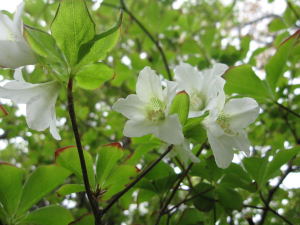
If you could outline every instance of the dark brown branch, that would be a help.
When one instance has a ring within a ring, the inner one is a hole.
[[[80,138],[76,117],[74,106],[73,93],[72,94],[73,84],[73,80],[71,77],[69,80],[67,93],[68,91],[68,108],[71,121],[74,135],[78,151],[82,173],[84,183],[86,192],[95,218],[95,225],[101,225],[101,212],[98,206],[98,204],[97,200],[93,194],[90,185],[87,170],[84,155],[83,149]]]
[[[153,35],[150,32],[137,18],[127,7],[124,0],[120,0],[121,7],[131,18],[141,29],[149,38],[154,44],[159,52],[162,58],[167,74],[169,80],[172,80],[172,76],[168,62],[165,54],[163,50],[159,41],[155,39]]]
[[[179,188],[181,183],[187,175],[191,169],[193,167],[194,163],[190,163],[186,170],[182,173],[178,181],[172,191],[169,197],[165,202],[165,203],[161,209],[159,215],[155,224],[158,225],[160,221],[162,216],[164,215],[166,210],[167,210],[168,206],[174,197],[176,193]],[[197,158],[200,155],[206,143],[203,143],[200,148],[196,154]]]
[[[292,223],[282,216],[280,215],[274,210],[270,207],[270,204],[273,199],[274,195],[277,191],[284,180],[287,176],[292,170],[292,163],[295,157],[293,157],[290,161],[287,169],[282,175],[279,180],[277,184],[270,190],[268,194],[267,198],[266,200],[260,192],[260,195],[261,199],[265,206],[262,216],[261,221],[260,219],[259,225],[263,225],[269,211],[273,212],[274,214],[278,216],[282,219],[288,224],[293,225]]]
[[[157,165],[173,148],[173,145],[170,145],[164,153],[155,161],[147,168],[132,182],[121,191],[115,195],[107,206],[103,209],[102,214],[105,214],[120,198],[126,193],[135,185]]]
[[[277,102],[274,103],[279,106],[281,108],[285,110],[291,114],[299,118],[300,118],[300,114],[298,114],[298,113],[283,105]]]

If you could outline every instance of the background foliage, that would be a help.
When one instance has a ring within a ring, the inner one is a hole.
[[[121,7],[125,11],[122,24],[105,46],[100,66],[84,68],[77,77],[75,100],[81,138],[85,149],[90,180],[96,191],[96,183],[100,184],[99,201],[101,206],[105,206],[110,198],[124,187],[165,150],[160,141],[152,136],[128,139],[122,133],[125,118],[111,109],[112,104],[119,98],[134,92],[138,72],[146,66],[150,66],[167,79],[171,72],[167,70],[182,61],[190,63],[202,70],[216,61],[233,67],[224,75],[227,81],[226,92],[255,98],[261,106],[261,113],[257,121],[249,130],[249,137],[253,145],[251,157],[238,160],[225,170],[217,168],[209,146],[205,145],[200,157],[201,162],[193,166],[169,205],[170,211],[162,216],[160,224],[184,225],[207,224],[297,224],[300,220],[300,199],[299,190],[281,186],[284,179],[291,173],[299,173],[300,160],[299,155],[300,134],[299,112],[300,99],[299,64],[300,53],[299,36],[300,5],[300,1],[287,1],[287,7],[281,15],[262,15],[253,21],[241,21],[237,5],[242,1],[237,0],[225,5],[222,1],[212,0],[187,1],[178,9],[172,8],[173,0],[127,0],[124,6],[117,0],[106,0],[100,5],[92,1],[86,1],[91,15],[96,25],[96,33],[100,34],[118,23]],[[21,110],[10,103],[1,101],[10,114],[0,119],[0,161],[15,164],[18,168],[2,163],[0,167],[0,217],[3,224],[64,225],[76,220],[73,224],[93,224],[88,203],[83,193],[82,179],[75,148],[68,148],[63,151],[57,149],[75,144],[67,111],[66,90],[61,92],[56,109],[62,141],[57,142],[46,132],[41,133],[28,129]],[[120,199],[104,217],[106,224],[154,224],[172,188],[187,168],[175,157],[167,157],[129,192]],[[23,21],[28,25],[49,32],[60,1],[26,0],[26,14]],[[25,67],[26,79],[32,83],[50,80],[52,75],[47,68],[47,59],[44,66]],[[199,128],[195,127],[186,133],[193,141],[195,153],[205,138]],[[1,69],[2,79],[12,79],[13,70]],[[256,24],[267,19],[267,30],[257,32]],[[122,142],[124,151],[114,146],[103,146],[112,142]],[[93,176],[93,163],[97,171],[106,171]],[[87,82],[86,74],[90,74],[91,82]],[[51,32],[55,36],[55,26]],[[112,48],[108,55],[104,53]],[[96,155],[103,155],[98,160]]]

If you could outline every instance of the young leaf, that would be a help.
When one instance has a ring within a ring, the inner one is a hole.
[[[225,75],[226,83],[224,88],[226,93],[229,94],[236,93],[245,96],[252,97],[259,100],[271,98],[271,96],[264,82],[258,78],[252,69],[251,66],[247,65],[240,65],[242,66],[232,67],[226,71]]]
[[[12,215],[16,212],[20,199],[22,192],[22,184],[24,176],[24,171],[21,169],[9,164],[4,164],[3,162],[0,166],[0,205],[2,205],[4,210],[10,215]]]
[[[273,55],[265,67],[267,75],[267,77],[266,78],[273,92],[275,89],[278,81],[280,77],[283,73],[289,56],[292,52],[296,45],[299,41],[300,35],[300,30],[298,30],[298,31],[287,39],[282,43],[281,44],[277,50],[274,56]]]
[[[183,126],[186,122],[188,117],[189,112],[189,108],[190,102],[189,95],[184,91],[182,91],[178,93],[174,98],[170,108],[170,114],[177,114],[180,121]]]
[[[98,88],[106,81],[107,81],[113,77],[113,70],[103,63],[96,63],[98,64],[93,64],[85,66],[76,74],[76,78],[78,86],[85,89],[92,90]]]
[[[231,188],[227,188],[222,186],[218,186],[218,187],[216,190],[217,195],[220,202],[224,207],[230,210],[241,210],[243,206],[243,200],[241,195],[236,191]]]
[[[23,188],[23,192],[20,203],[19,208],[19,213],[27,211],[31,207],[40,200],[46,195],[52,191],[59,185],[63,183],[66,178],[70,175],[69,171],[59,166],[53,165],[47,166],[42,166],[36,169],[31,175],[28,179]]]
[[[52,62],[56,63],[60,63],[64,60],[61,52],[57,46],[55,41],[53,37],[47,33],[43,31],[36,29],[27,26],[25,30],[24,35],[26,39],[35,53],[43,57]]]
[[[119,29],[122,23],[122,18],[123,14],[121,13],[118,23],[113,27],[107,31],[95,36],[93,40],[92,40],[88,43],[82,46],[79,53],[80,56],[78,68],[82,67],[82,66],[96,62],[105,58],[107,53],[115,46],[118,40],[120,34],[120,30]]]
[[[73,221],[73,217],[69,210],[66,209],[60,206],[56,206],[52,205],[53,206],[49,206],[41,208],[30,213],[22,222],[22,224],[31,225],[66,225],[71,224],[69,223]]]
[[[56,192],[58,196],[65,196],[73,193],[84,192],[85,190],[85,189],[84,185],[80,184],[66,184],[62,186],[56,191]]]
[[[60,4],[53,22],[51,26],[52,35],[53,35],[57,43],[60,48],[65,54],[71,66],[75,65],[77,63],[79,50],[82,45],[90,41],[94,38],[95,34],[95,25],[92,19],[86,6],[85,0],[61,0]]]
[[[77,152],[77,148],[74,146],[69,146],[67,147],[61,148],[57,150],[56,149],[55,155],[56,163],[59,165],[72,172],[80,179],[82,179],[82,174],[80,160]],[[88,175],[91,186],[95,186],[95,178],[93,168],[93,160],[91,155],[86,151],[84,151],[84,155],[86,163]]]
[[[101,147],[98,152],[98,157],[96,166],[97,176],[97,183],[102,187],[105,183],[112,170],[117,166],[117,162],[122,158],[123,154],[123,150],[120,144],[118,143],[111,143],[113,144],[106,145]]]

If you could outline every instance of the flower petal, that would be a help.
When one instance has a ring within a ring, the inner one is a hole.
[[[158,99],[163,100],[163,94],[161,82],[159,76],[149,67],[145,67],[140,73],[137,82],[136,86],[136,90],[137,96],[143,101],[148,103],[151,98],[155,97],[160,98]]]
[[[170,104],[171,106],[174,96],[175,98],[176,93],[177,83],[175,82],[170,81],[166,81],[167,86],[166,87],[163,91],[164,101],[165,102],[167,106],[167,111],[166,109],[167,113],[169,110]]]
[[[177,115],[175,114],[168,116],[166,118],[162,123],[158,125],[158,134],[155,134],[157,137],[166,142],[170,144],[173,144],[178,145],[183,143],[184,139],[184,137],[182,131],[182,127]]]
[[[195,90],[201,90],[202,88],[203,79],[201,74],[197,69],[190,65],[185,63],[181,63],[181,64],[175,67],[174,71],[175,75],[174,77],[175,79],[178,83],[179,91],[184,90],[189,94],[191,95],[194,91]]]
[[[126,99],[121,98],[113,105],[112,109],[122,114],[126,117],[130,119],[134,119],[139,120],[143,119],[145,116],[144,102],[143,102],[139,99],[137,95],[130,94]]]
[[[224,113],[228,115],[230,118],[230,125],[232,129],[240,129],[245,128],[250,124],[254,122],[259,114],[259,107],[257,103],[254,99],[250,98],[240,98],[236,99],[232,99],[227,102],[224,107]]]
[[[21,2],[17,8],[17,9],[14,16],[13,22],[15,30],[14,29],[15,33],[19,32],[19,33],[22,37],[23,30],[23,26],[22,17],[24,6],[25,5],[24,2]]]
[[[190,161],[194,163],[199,163],[200,161],[200,159],[194,155],[192,151],[191,151],[189,147],[189,143],[187,141],[180,145],[176,145],[174,149],[174,150],[178,155],[178,156],[184,164],[186,167]]]
[[[157,134],[157,128],[155,125],[148,121],[144,120],[128,120],[125,124],[124,130],[123,132],[125,136],[130,137],[140,137],[149,134]]]
[[[51,111],[50,127],[50,132],[53,137],[57,140],[61,140],[61,137],[58,132],[56,125],[56,120],[55,105],[53,105]]]
[[[234,144],[230,138],[224,135],[225,136],[218,137],[214,136],[211,132],[208,131],[207,134],[209,143],[213,152],[217,166],[221,168],[227,168],[230,164],[233,158],[233,150]]]
[[[213,64],[212,68],[207,69],[203,71],[203,74],[206,76],[211,76],[215,77],[218,76],[222,76],[226,71],[229,67],[226,64],[216,63],[214,64]]]
[[[241,151],[245,152],[245,153],[248,157],[250,154],[250,143],[248,139],[247,134],[244,130],[241,130],[237,136],[231,138],[234,138],[235,146],[235,148]]]

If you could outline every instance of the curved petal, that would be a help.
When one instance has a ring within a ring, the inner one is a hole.
[[[185,63],[181,63],[181,64],[175,67],[174,71],[175,75],[174,77],[175,79],[178,83],[179,91],[184,90],[189,94],[191,95],[194,91],[195,90],[201,90],[202,88],[202,76],[200,72],[197,69],[190,65]]]
[[[250,154],[250,143],[248,139],[247,134],[244,130],[240,131],[238,135],[234,137],[231,138],[234,138],[235,146],[235,148],[241,151],[245,152],[245,153],[248,157]]]
[[[155,134],[157,137],[166,142],[170,144],[173,144],[178,145],[183,143],[184,139],[184,137],[182,131],[182,127],[177,115],[175,114],[174,114],[167,117],[166,118],[162,123],[158,125],[158,134]]]
[[[171,104],[176,94],[177,83],[175,82],[170,81],[166,81],[167,86],[166,87],[163,91],[164,101],[166,103],[167,107],[167,113],[169,109],[169,107]]]
[[[181,145],[176,145],[174,149],[174,150],[178,155],[178,156],[183,162],[186,167],[190,161],[194,163],[199,163],[200,161],[200,159],[194,155],[192,151],[190,150],[187,142],[183,142],[185,143]]]
[[[0,40],[0,53],[1,51],[0,58],[0,64],[2,67],[15,68],[21,67],[21,66],[34,64],[36,63],[36,59],[33,53],[25,41],[18,41],[4,40]]]
[[[259,114],[259,107],[257,103],[254,99],[250,98],[240,98],[236,99],[232,99],[227,102],[224,107],[224,113],[228,115],[230,118],[230,125],[232,129],[239,129],[246,128],[247,126],[255,121]]]
[[[24,2],[21,2],[17,8],[17,9],[15,13],[13,21],[14,26],[14,30],[17,34],[17,31],[21,36],[23,32],[23,26],[22,17],[24,6],[25,5]]]
[[[128,120],[125,124],[124,130],[123,132],[125,136],[130,137],[140,137],[148,134],[152,134],[157,133],[157,128],[155,125],[148,121],[142,120]]]
[[[226,64],[216,63],[214,64],[213,64],[212,68],[207,69],[203,71],[203,74],[206,76],[219,77],[223,75],[229,67]]]
[[[161,82],[159,76],[149,67],[145,67],[140,73],[137,82],[136,86],[136,90],[137,96],[143,101],[148,103],[151,98],[155,97],[160,98],[158,99],[163,100],[163,92]]]
[[[58,132],[56,125],[56,120],[55,105],[53,105],[51,111],[50,127],[49,130],[50,128],[50,132],[53,137],[57,140],[61,140],[61,137]]]
[[[130,94],[126,99],[119,99],[112,107],[112,109],[122,114],[126,117],[130,119],[134,119],[139,120],[137,119],[142,119],[145,117],[144,106],[144,102],[143,102],[139,99],[137,95]]]
[[[221,168],[227,168],[230,164],[233,158],[233,150],[234,144],[233,144],[231,139],[225,136],[218,137],[214,136],[211,132],[208,131],[207,134],[209,143],[213,152],[217,166]]]

